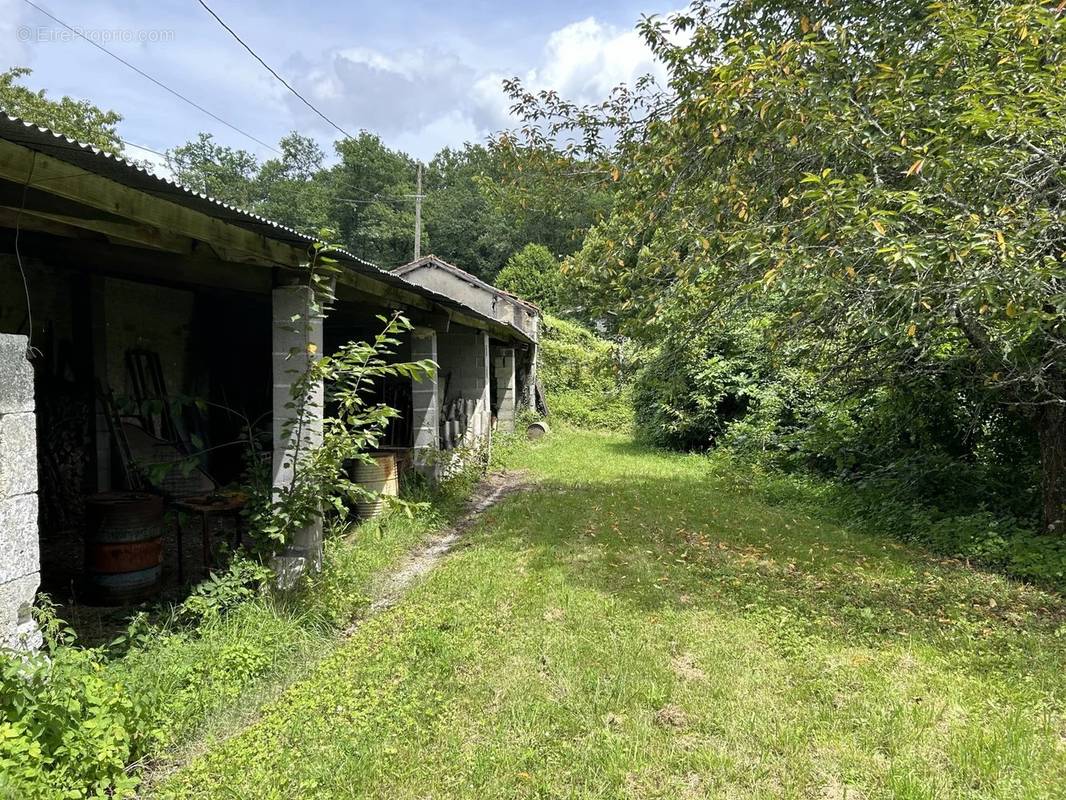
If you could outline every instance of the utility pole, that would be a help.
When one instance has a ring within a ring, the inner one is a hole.
[[[414,250],[414,260],[418,260],[421,256],[421,238],[422,234],[421,215],[423,194],[422,193],[422,166],[420,162],[417,167],[417,179],[415,199],[415,227]]]

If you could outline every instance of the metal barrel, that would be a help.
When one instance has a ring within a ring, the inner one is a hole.
[[[538,440],[550,432],[547,422],[543,420],[531,422],[527,427],[526,434],[528,439],[533,440]]]
[[[356,502],[356,508],[358,515],[362,520],[378,516],[382,512],[384,505],[383,496],[398,496],[398,471],[395,453],[376,453],[371,455],[371,462],[356,461],[352,470],[352,480],[365,489],[376,494],[375,499]]]
[[[160,590],[162,563],[162,525],[164,505],[162,497],[147,492],[104,492],[88,498],[85,566],[91,599],[102,605],[119,605],[143,601],[157,594]]]

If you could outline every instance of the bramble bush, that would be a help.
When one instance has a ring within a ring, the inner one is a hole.
[[[538,377],[544,388],[552,418],[581,427],[627,432],[632,428],[632,408],[621,348],[574,322],[546,315],[543,320],[542,333],[539,349]]]

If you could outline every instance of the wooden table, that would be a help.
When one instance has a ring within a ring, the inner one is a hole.
[[[182,513],[196,514],[200,515],[205,578],[211,571],[211,519],[229,516],[234,519],[233,549],[240,544],[240,522],[241,512],[247,503],[247,496],[240,492],[216,492],[209,494],[185,497],[172,501],[171,505],[177,512],[178,583],[184,583],[183,530],[181,520]]]

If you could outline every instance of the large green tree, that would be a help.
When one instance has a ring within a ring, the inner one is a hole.
[[[263,216],[309,234],[314,234],[326,227],[331,227],[334,202],[332,185],[324,168],[325,154],[315,141],[295,131],[280,140],[281,157],[262,162],[255,179],[255,210]]]
[[[878,382],[917,386],[931,378],[1001,403],[1029,420],[1041,450],[1044,524],[1061,530],[1066,491],[1066,347],[1064,279],[1066,174],[1066,24],[1057,2],[1001,2],[910,5],[888,25],[869,3],[727,3],[723,12],[703,1],[669,21],[647,20],[641,32],[670,72],[668,92],[649,91],[615,107],[558,110],[556,98],[515,93],[530,120],[558,117],[564,127],[614,131],[612,141],[598,135],[599,151],[619,183],[611,218],[589,236],[578,265],[587,290],[640,331],[678,319],[725,318],[740,302],[763,305],[777,339],[808,343],[794,350],[829,377],[866,388]]]
[[[21,80],[33,74],[28,67],[14,67],[0,74],[0,108],[12,115],[48,128],[54,131],[114,154],[122,154],[123,147],[116,128],[122,117],[116,112],[102,109],[85,100],[76,100],[66,95],[58,100],[49,98],[44,90],[35,91],[21,84]]]
[[[333,199],[331,217],[345,245],[356,255],[386,268],[394,268],[412,260],[415,230],[413,197],[416,187],[417,164],[409,155],[387,148],[378,136],[364,131],[355,138],[336,142],[336,149],[341,161],[329,171],[328,179]],[[423,249],[428,252],[430,243],[427,237],[423,242]]]
[[[496,281],[497,286],[539,306],[544,311],[557,314],[565,310],[566,302],[564,277],[558,259],[543,245],[529,244],[513,255],[497,276]]]
[[[167,165],[177,181],[189,188],[236,206],[247,209],[253,209],[257,193],[255,186],[259,165],[255,155],[245,150],[218,144],[211,133],[201,132],[196,139],[167,151]]]
[[[513,223],[497,208],[484,188],[484,181],[491,181],[495,167],[492,157],[484,146],[468,144],[461,149],[444,148],[428,164],[425,173],[424,225],[426,234],[436,255],[490,282],[520,242],[516,237],[521,234]]]

